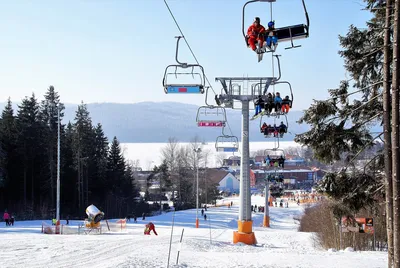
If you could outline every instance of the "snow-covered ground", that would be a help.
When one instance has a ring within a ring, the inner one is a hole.
[[[256,246],[251,246],[232,243],[233,231],[237,229],[238,199],[226,199],[235,203],[231,209],[225,207],[209,208],[207,212],[208,220],[200,219],[200,229],[194,228],[196,210],[179,211],[175,213],[175,225],[172,240],[170,267],[280,267],[328,268],[333,267],[387,267],[387,254],[383,252],[332,252],[314,248],[311,234],[298,232],[293,216],[301,214],[302,208],[294,204],[289,204],[289,208],[270,208],[271,218],[271,228],[262,228],[263,213],[253,214],[254,229],[258,242]],[[148,218],[144,222],[139,218],[137,223],[128,223],[126,230],[122,232],[106,233],[99,235],[51,235],[41,234],[41,221],[16,222],[13,227],[5,227],[5,222],[1,223],[0,232],[0,267],[116,267],[167,267],[173,212],[164,215]],[[151,221],[155,224],[158,237],[153,234],[149,236],[143,235],[144,224]],[[184,232],[178,266],[176,262],[180,237],[184,228]],[[253,204],[262,205],[264,199],[260,197],[252,197]],[[76,227],[79,222],[71,220],[70,225]]]

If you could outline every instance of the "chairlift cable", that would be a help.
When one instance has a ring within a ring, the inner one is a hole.
[[[164,0],[164,2],[167,8],[175,23],[183,38],[189,49],[197,64],[200,65],[199,60],[198,62],[197,58],[194,53],[185,36],[178,23],[169,6],[166,0]],[[209,86],[215,95],[217,95],[212,86],[210,82],[209,81],[208,77],[204,74],[204,76],[206,80],[209,85]]]
[[[269,21],[273,21],[273,14],[272,16],[273,12],[273,5],[271,1],[270,3],[270,10],[271,20]]]
[[[196,63],[200,65],[200,64],[190,45],[187,40],[175,17],[166,0],[164,0],[164,2],[168,10],[176,25],[190,51],[196,62]],[[209,81],[208,77],[204,74],[204,76],[209,86],[215,95],[217,95],[210,82]],[[225,122],[227,123],[232,136],[233,136],[233,133],[231,129],[228,121]]]

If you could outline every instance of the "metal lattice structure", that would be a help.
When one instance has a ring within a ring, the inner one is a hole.
[[[259,96],[253,94],[252,88],[256,85],[261,83],[264,84],[264,92],[266,93],[271,83],[277,81],[277,77],[218,77],[214,80],[221,82],[223,89],[222,94],[216,97],[217,102],[221,105],[226,104],[230,105],[234,100],[241,103],[242,116],[241,147],[241,157],[240,188],[240,199],[241,205],[239,211],[239,221],[251,221],[251,202],[250,179],[250,168],[248,164],[250,156],[249,143],[249,126],[250,118],[249,120],[250,102],[254,101]],[[249,91],[239,88],[234,85],[239,85],[247,83]]]

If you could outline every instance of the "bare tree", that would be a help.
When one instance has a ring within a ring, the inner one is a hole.
[[[190,153],[190,159],[192,164],[191,167],[193,171],[193,185],[196,185],[196,169],[199,165],[201,160],[202,160],[202,155],[201,153],[197,153],[196,150],[201,149],[202,152],[203,146],[203,145],[199,137],[199,136],[196,135],[193,139],[192,137],[190,144],[188,146]],[[195,187],[193,187],[192,190],[193,195],[195,195]]]
[[[202,166],[204,166],[204,168],[207,168],[209,164],[209,160],[212,153],[213,152],[209,149],[205,149],[207,150],[202,151],[201,156],[201,160],[202,160],[200,164]]]
[[[180,201],[184,202],[188,202],[192,199],[192,195],[188,189],[189,184],[190,184],[193,190],[193,184],[189,182],[192,174],[191,161],[191,156],[192,152],[188,146],[181,146],[179,149],[177,159],[177,165],[175,185],[178,192],[177,196],[178,196]]]
[[[203,185],[205,190],[204,189],[205,197],[205,202],[207,205],[208,201],[208,187],[207,183],[208,177],[208,165],[209,157],[211,154],[211,150],[209,149],[202,151],[202,156],[204,167]]]
[[[130,159],[126,160],[126,164],[132,167],[133,171],[141,171],[140,159],[139,161],[139,159],[133,160],[128,160]]]
[[[302,157],[304,157],[306,150],[306,148],[305,147],[297,146],[293,146],[289,147],[285,149],[285,153],[288,155],[292,155]]]
[[[177,175],[176,177],[178,166],[178,161],[180,150],[180,146],[176,137],[170,137],[166,146],[166,147],[162,148],[161,151],[162,156],[166,163],[168,167],[169,171],[172,176],[172,197],[175,198],[175,193],[177,186],[178,182],[176,181],[177,179]]]
[[[171,172],[174,172],[176,168],[176,162],[177,156],[179,149],[179,144],[177,138],[173,137],[170,137],[168,140],[167,146],[161,149],[161,153],[164,161],[165,160],[166,160],[168,167]]]
[[[251,157],[254,158],[257,156],[264,156],[264,150],[256,150],[258,151],[254,151],[251,153]]]
[[[224,153],[218,153],[216,156],[216,165],[220,167],[222,167],[224,163],[224,159],[228,158],[226,157],[228,156]]]
[[[192,153],[191,160],[193,164],[193,168],[194,167],[202,160],[203,156],[203,154],[199,154],[197,158],[195,151],[195,150],[199,148],[203,151],[203,142],[201,142],[199,136],[196,135],[193,139],[192,137],[190,144],[188,146]]]
[[[145,170],[149,171],[153,170],[154,166],[155,166],[154,161],[148,160],[146,163],[146,165]]]

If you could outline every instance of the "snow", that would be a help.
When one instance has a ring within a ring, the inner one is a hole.
[[[297,225],[293,217],[302,214],[302,207],[290,202],[288,208],[270,207],[271,228],[262,228],[263,213],[253,213],[253,228],[258,242],[256,246],[232,243],[233,231],[237,230],[238,198],[224,199],[224,202],[234,201],[234,206],[230,209],[224,206],[210,208],[206,211],[207,221],[200,217],[200,229],[194,228],[196,210],[177,211],[175,214],[170,261],[170,267],[302,267],[307,268],[316,267],[320,268],[341,267],[387,267],[387,252],[354,252],[347,250],[336,251],[315,248],[311,233],[297,232]],[[5,223],[1,223],[0,232],[0,251],[1,267],[83,267],[87,266],[110,267],[167,267],[173,212],[148,218],[144,221],[138,218],[138,223],[128,222],[126,230],[95,235],[48,235],[40,233],[42,221],[28,221],[20,222],[16,221],[14,226],[5,227]],[[143,235],[144,224],[151,221],[155,224],[158,237],[153,234],[147,236]],[[252,196],[252,204],[263,205],[264,198],[257,196]],[[79,221],[70,221],[71,228],[77,228]],[[179,265],[176,265],[177,254],[180,247]],[[181,234],[184,228],[182,244],[179,243]],[[51,220],[45,222],[50,225]]]

